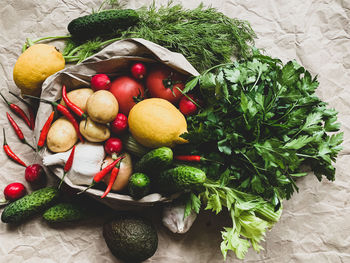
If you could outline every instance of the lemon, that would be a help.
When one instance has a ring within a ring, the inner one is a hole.
[[[65,66],[65,61],[61,53],[53,46],[45,44],[35,44],[22,53],[17,60],[13,72],[13,78],[15,83],[19,89],[21,89],[22,94],[39,95],[41,88],[42,84],[46,78],[64,68]]]
[[[131,110],[129,114],[128,121],[129,129],[136,141],[145,146],[151,148],[156,148],[164,146],[172,147],[179,143],[184,143],[188,141],[178,136],[187,131],[187,125],[186,120],[182,113],[172,104],[166,100],[158,98],[149,98],[151,99],[146,99],[136,104]]]

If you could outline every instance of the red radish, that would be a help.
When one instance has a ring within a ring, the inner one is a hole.
[[[192,101],[196,102],[198,104],[199,101],[194,95],[190,94],[186,94],[187,96],[193,100],[193,101],[189,100],[186,96],[183,96],[180,101],[179,104],[179,108],[181,112],[182,113],[186,116],[195,114],[197,112],[198,108],[197,105]]]
[[[33,164],[28,166],[27,166],[25,170],[25,180],[30,183],[37,183],[42,182],[45,176],[45,172],[43,168],[40,164]]]
[[[22,183],[14,182],[16,183],[12,183],[6,186],[4,190],[4,195],[7,201],[14,201],[24,196],[26,193],[27,192],[25,187]]]
[[[120,134],[126,130],[128,126],[127,118],[124,114],[120,113],[118,113],[114,121],[111,122],[111,128],[112,132],[116,134]]]
[[[111,82],[109,78],[106,74],[97,74],[93,76],[91,80],[91,88],[95,91],[102,90],[106,90],[110,89],[111,86]]]
[[[115,137],[111,137],[113,138],[109,138],[105,143],[104,148],[106,153],[113,156],[111,157],[114,159],[118,158],[117,157],[117,154],[121,152],[123,147],[122,146],[122,142],[119,138]]]
[[[146,68],[144,64],[142,63],[136,63],[132,65],[131,70],[132,75],[137,79],[143,79],[146,74]]]

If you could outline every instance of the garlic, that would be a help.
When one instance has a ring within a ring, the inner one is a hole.
[[[194,222],[197,216],[197,214],[193,211],[185,218],[184,219],[185,205],[181,204],[180,205],[176,204],[171,204],[168,206],[164,207],[163,211],[163,215],[162,222],[164,226],[168,228],[171,232],[175,233],[179,233],[182,234],[187,232],[190,228]]]
[[[102,144],[98,143],[84,142],[86,143],[78,143],[75,150],[74,158],[71,170],[67,174],[67,176],[72,183],[76,185],[89,185],[92,181],[93,176],[100,171],[101,166],[105,156],[104,148]],[[45,166],[58,165],[64,165],[69,157],[71,150],[66,152],[49,155],[43,157],[43,163]]]

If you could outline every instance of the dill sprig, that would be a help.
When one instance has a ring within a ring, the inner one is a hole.
[[[178,52],[184,55],[188,60],[198,71],[202,71],[214,65],[231,61],[232,57],[247,58],[251,55],[252,46],[254,43],[255,34],[248,22],[228,17],[222,13],[211,7],[205,8],[203,4],[192,10],[183,8],[180,4],[174,5],[170,4],[156,8],[154,2],[149,8],[144,7],[138,10],[141,20],[138,24],[121,33],[121,38],[143,38],[158,44],[172,51]]]
[[[98,52],[107,45],[115,41],[127,38],[143,38],[160,45],[172,51],[183,54],[188,61],[200,72],[201,72],[218,64],[230,62],[233,57],[241,59],[246,59],[251,56],[254,43],[254,39],[256,36],[249,23],[246,21],[228,17],[214,8],[210,7],[204,7],[203,3],[194,9],[186,9],[179,4],[174,5],[170,2],[164,6],[156,7],[154,3],[147,7],[143,7],[136,10],[140,17],[139,23],[125,30],[116,30],[107,36],[99,37],[82,42],[75,40],[70,36],[49,37],[43,38],[33,41],[27,41],[23,48],[23,51],[32,44],[43,40],[66,39],[63,55],[67,63],[80,63],[88,57]],[[96,12],[102,11],[102,7],[107,8],[120,9],[124,7],[116,0],[104,0]],[[107,4],[108,7],[103,7]]]

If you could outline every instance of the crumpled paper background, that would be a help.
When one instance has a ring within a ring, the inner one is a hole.
[[[229,16],[248,20],[259,37],[256,42],[257,47],[265,49],[267,53],[285,61],[295,59],[317,77],[321,83],[317,94],[339,111],[339,117],[344,133],[344,149],[341,153],[336,164],[337,171],[335,182],[324,181],[320,183],[311,175],[299,181],[300,193],[294,195],[291,200],[284,202],[284,212],[280,221],[267,235],[263,245],[265,250],[258,254],[250,250],[244,262],[264,262],[268,263],[301,262],[350,262],[350,196],[348,174],[350,170],[350,92],[348,88],[350,81],[350,2],[325,0],[313,1],[283,1],[205,0],[204,4],[210,4]],[[0,262],[119,262],[109,251],[103,239],[101,225],[105,218],[101,218],[81,223],[50,227],[39,217],[18,226],[0,225]],[[102,2],[97,0],[63,1],[56,0],[46,1],[3,0],[0,9],[0,88],[7,98],[16,101],[7,94],[7,89],[17,91],[12,79],[12,70],[26,36],[34,39],[44,36],[64,35],[69,21],[78,16],[86,14]],[[159,237],[159,247],[156,254],[146,262],[223,262],[219,247],[221,241],[220,230],[230,223],[224,214],[216,216],[203,211],[193,226],[187,234],[179,236],[171,234],[159,223],[160,207],[154,207],[145,212],[157,225]],[[40,162],[40,158],[33,155],[31,149],[21,144],[8,124],[5,113],[9,109],[1,100],[0,109],[0,127],[6,129],[9,145],[28,163]],[[4,152],[0,151],[0,190],[13,181],[24,182],[24,168],[9,161]],[[126,2],[128,7],[133,8],[150,4],[152,0],[131,0]],[[28,140],[32,142],[32,132],[15,116],[23,129]],[[177,1],[189,8],[195,8],[201,1],[188,1]],[[226,262],[240,262],[231,253]],[[167,1],[155,1],[158,5]],[[49,184],[54,180],[49,178]],[[25,183],[30,191],[30,186]]]

